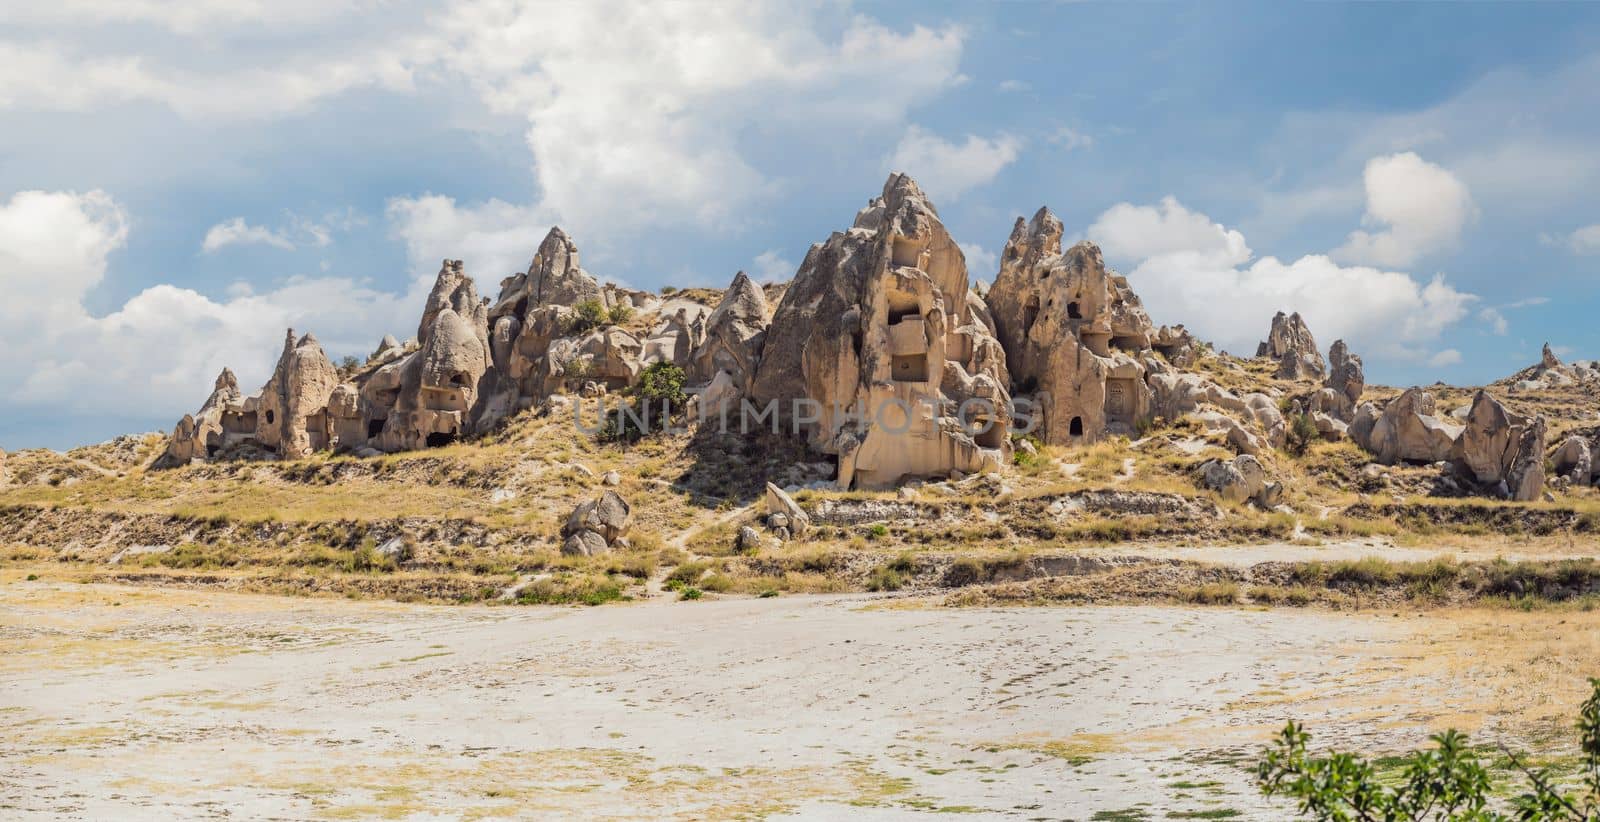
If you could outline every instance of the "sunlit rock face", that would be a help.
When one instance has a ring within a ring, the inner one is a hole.
[[[813,246],[774,314],[750,391],[757,404],[776,402],[781,419],[798,416],[814,448],[838,456],[841,487],[889,487],[907,477],[978,471],[999,465],[1009,458],[1006,376],[1003,353],[980,318],[982,304],[971,297],[965,259],[920,188],[904,174],[892,174],[878,197],[857,215],[852,227]],[[797,400],[814,402],[815,416],[794,413]]]
[[[1037,402],[1043,420],[1038,433],[1047,443],[1058,444],[1096,440],[1113,433],[1134,434],[1139,421],[1151,415],[1152,392],[1146,383],[1156,330],[1125,278],[1106,269],[1099,247],[1085,241],[1061,250],[1062,224],[1047,208],[1041,208],[1029,222],[1018,219],[1002,255],[1000,270],[988,297],[997,335],[1005,351],[1014,391]],[[1161,339],[1176,351],[1189,345],[1182,329],[1160,329]]]

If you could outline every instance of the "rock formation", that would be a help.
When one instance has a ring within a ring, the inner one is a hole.
[[[1458,474],[1480,487],[1489,489],[1500,497],[1526,501],[1538,499],[1544,487],[1545,424],[1542,418],[1531,419],[1514,414],[1485,391],[1479,390],[1475,396],[1466,418],[1466,425],[1454,443],[1450,459]]]
[[[1201,465],[1201,484],[1208,489],[1216,492],[1226,501],[1235,503],[1254,502],[1265,509],[1278,505],[1282,495],[1282,485],[1267,480],[1264,468],[1256,457],[1248,454],[1241,454],[1230,460],[1209,460]]]
[[[1036,399],[1042,415],[1041,439],[1052,444],[1092,441],[1111,433],[1131,434],[1150,413],[1151,397],[1141,353],[1151,351],[1152,323],[1125,278],[1106,270],[1099,247],[1085,241],[1061,252],[1062,222],[1043,207],[1027,223],[1018,218],[1002,255],[1000,270],[987,299],[1015,389]],[[1175,352],[1188,345],[1186,333],[1168,329],[1164,340]]]
[[[491,366],[487,326],[488,306],[479,297],[472,279],[465,274],[461,261],[445,260],[428,299],[418,330],[419,348],[371,373],[360,392],[366,424],[362,443],[342,442],[347,448],[368,445],[382,451],[400,451],[442,445],[475,432],[474,414],[480,400],[479,383]]]
[[[736,275],[720,301],[704,324],[704,336],[690,356],[686,371],[691,384],[709,383],[720,373],[728,374],[732,385],[742,390],[753,376],[772,317],[762,290],[741,270]]]
[[[231,370],[224,368],[215,381],[212,394],[194,415],[185,415],[177,425],[162,456],[156,462],[156,467],[174,467],[188,464],[193,461],[208,459],[224,446],[226,433],[225,419],[230,411],[241,405],[242,399],[235,376]]]
[[[1310,379],[1322,380],[1327,369],[1313,336],[1298,312],[1288,315],[1280,311],[1273,318],[1267,339],[1259,344],[1256,356],[1269,358],[1280,362],[1276,377],[1293,380]]]
[[[811,248],[774,314],[750,391],[758,406],[774,401],[781,421],[802,425],[815,449],[838,456],[840,486],[886,487],[906,477],[998,469],[1010,456],[1004,353],[977,318],[963,255],[923,193],[908,176],[891,174],[880,196],[858,213],[852,227]]]
[[[1567,478],[1572,484],[1587,485],[1591,483],[1595,473],[1593,448],[1586,437],[1574,434],[1569,436],[1557,449],[1551,459],[1556,475]]]
[[[606,552],[614,547],[626,547],[626,536],[632,524],[631,507],[617,492],[608,489],[596,498],[582,502],[571,512],[562,529],[563,544],[562,549],[563,554],[588,556]]]
[[[1358,404],[1365,389],[1364,369],[1361,357],[1350,353],[1344,341],[1340,339],[1335,341],[1329,350],[1329,362],[1330,368],[1326,386],[1347,399],[1352,410]]]
[[[577,246],[562,229],[553,226],[541,243],[527,271],[513,275],[502,282],[500,295],[491,313],[493,317],[508,316],[520,317],[533,307],[549,305],[572,305],[591,300],[607,305],[605,291],[598,281],[581,268]]]
[[[329,437],[325,411],[329,397],[339,382],[337,371],[314,336],[309,332],[297,341],[291,328],[286,335],[285,346],[272,376],[262,390],[256,412],[256,440],[285,459],[298,459],[329,445]]]
[[[1449,458],[1462,428],[1443,422],[1437,417],[1434,397],[1425,390],[1413,387],[1389,402],[1379,414],[1371,403],[1362,405],[1350,427],[1350,434],[1357,443],[1373,454],[1378,462],[1389,465],[1403,461],[1425,463],[1439,462]]]

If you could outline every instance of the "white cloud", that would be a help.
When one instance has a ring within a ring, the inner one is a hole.
[[[527,270],[532,257],[552,224],[535,209],[494,200],[472,206],[461,206],[451,197],[429,194],[418,197],[392,198],[386,210],[393,234],[404,242],[413,276],[429,283],[444,259],[461,259],[467,272],[473,276],[486,296],[496,296],[500,280],[514,273]],[[583,238],[577,238],[581,251]]]
[[[1437,352],[1428,359],[1428,365],[1436,367],[1442,367],[1454,365],[1461,363],[1463,359],[1461,352],[1455,349],[1444,349]]]
[[[373,4],[370,0],[188,0],[176,3],[165,0],[54,0],[47,3],[18,3],[0,7],[0,23],[13,26],[63,24],[79,26],[97,24],[151,24],[179,33],[195,33],[227,27],[275,28],[324,21]]]
[[[909,173],[936,202],[954,200],[967,191],[990,182],[1019,156],[1023,143],[1019,138],[1004,133],[988,139],[969,134],[962,143],[951,142],[913,125],[907,131],[888,160],[893,169]]]
[[[1363,177],[1368,202],[1363,224],[1380,230],[1352,232],[1343,246],[1332,253],[1335,258],[1345,261],[1390,266],[1407,266],[1429,253],[1454,247],[1467,223],[1475,217],[1476,209],[1465,184],[1448,170],[1424,160],[1415,153],[1408,152],[1374,158],[1367,163]]]
[[[1300,312],[1323,345],[1343,337],[1357,352],[1395,360],[1418,361],[1427,359],[1426,347],[1467,314],[1476,297],[1453,289],[1441,276],[1423,283],[1404,273],[1362,266],[1343,266],[1324,255],[1307,255],[1289,263],[1272,256],[1254,259],[1242,233],[1225,227],[1169,197],[1156,206],[1120,204],[1104,212],[1087,233],[1113,261],[1133,263],[1129,278],[1157,323],[1183,323],[1200,336],[1235,352],[1249,353],[1266,332],[1271,315],[1280,310]]]
[[[781,281],[791,279],[797,271],[797,265],[785,258],[776,250],[768,250],[754,258],[752,271],[757,282]]]
[[[207,232],[202,243],[202,250],[207,253],[213,253],[225,247],[233,245],[267,245],[287,250],[293,250],[296,246],[284,233],[261,226],[250,225],[241,217],[236,217],[230,220],[212,226]]]
[[[80,53],[58,43],[23,43],[0,40],[0,107],[55,111],[87,111],[119,103],[151,102],[161,104],[188,118],[254,120],[299,113],[322,100],[357,88],[412,89],[414,65],[407,57],[411,44],[354,52],[346,56],[330,58],[318,54],[286,55],[278,65],[244,68],[202,69],[164,63],[157,55]]]
[[[365,219],[352,208],[345,211],[329,214],[321,221],[311,220],[289,213],[287,226],[276,228],[249,224],[243,217],[236,217],[214,225],[208,230],[202,242],[202,251],[209,254],[233,245],[266,245],[288,250],[306,246],[325,247],[332,243],[334,232],[344,232],[365,224]]]
[[[249,391],[266,380],[287,327],[316,333],[330,353],[366,351],[387,331],[404,331],[414,320],[420,295],[396,296],[344,278],[293,278],[267,292],[230,288],[226,301],[216,301],[190,289],[161,284],[147,288],[104,317],[90,314],[83,302],[103,281],[111,254],[126,244],[129,221],[121,207],[103,191],[80,193],[28,191],[0,202],[0,288],[13,297],[0,304],[0,345],[8,353],[0,362],[0,392],[9,408],[41,407],[62,413],[153,414],[177,418],[200,404],[221,367],[232,366]]]
[[[1087,231],[1088,236],[1097,243],[1108,256],[1124,260],[1140,260],[1178,253],[1198,254],[1218,265],[1237,265],[1249,260],[1252,253],[1240,232],[1228,229],[1210,220],[1206,215],[1190,211],[1169,195],[1154,207],[1121,203],[1104,212]]]
[[[1573,253],[1581,255],[1591,255],[1600,254],[1600,224],[1593,224],[1576,229],[1568,234],[1540,234],[1540,240],[1542,244],[1552,246],[1565,247]]]
[[[997,84],[997,90],[1007,93],[1013,93],[1029,91],[1032,87],[1027,82],[1014,79],[1008,79],[1002,81]]]
[[[1505,336],[1509,331],[1509,322],[1501,311],[1493,307],[1485,307],[1479,313],[1478,317],[1487,324],[1496,336]]]
[[[747,214],[752,203],[776,194],[774,184],[752,165],[740,147],[742,135],[765,132],[792,138],[813,135],[820,140],[890,128],[903,121],[906,111],[956,83],[964,33],[958,28],[892,30],[862,15],[839,25],[833,5],[819,4],[676,2],[659,4],[474,2],[457,6],[433,23],[444,42],[437,51],[444,67],[466,79],[494,112],[526,117],[540,207],[580,237],[619,232],[643,225],[681,223],[724,228]]]

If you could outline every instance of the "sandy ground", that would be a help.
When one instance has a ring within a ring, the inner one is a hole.
[[[828,597],[637,603],[594,608],[440,607],[25,581],[0,577],[0,816],[7,819],[628,818],[898,818],[940,812],[1023,819],[1166,819],[1204,811],[1239,819],[1288,818],[1256,795],[1248,768],[1263,744],[1289,715],[1304,719],[1320,738],[1379,752],[1409,748],[1446,724],[1494,735],[1561,726],[1581,696],[1581,677],[1600,657],[1597,617],[1480,612],[1348,615],[1314,611],[1144,607],[949,609],[918,601]]]

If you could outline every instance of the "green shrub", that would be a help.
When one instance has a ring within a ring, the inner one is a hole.
[[[610,309],[608,316],[610,323],[614,325],[620,325],[626,322],[633,317],[634,313],[633,307],[625,303],[619,303]]]
[[[575,315],[567,321],[564,331],[568,334],[580,334],[601,326],[607,323],[611,315],[600,300],[584,300],[573,306]]]
[[[1504,812],[1490,805],[1498,792],[1490,773],[1464,735],[1452,729],[1432,737],[1436,747],[1397,758],[1401,768],[1398,779],[1381,777],[1375,764],[1346,751],[1317,756],[1308,752],[1309,734],[1291,720],[1280,734],[1274,747],[1266,749],[1255,770],[1262,794],[1292,799],[1300,816],[1326,822],[1357,820],[1512,822],[1593,822],[1600,819],[1600,679],[1589,679],[1593,694],[1580,707],[1578,724],[1582,780],[1577,792],[1558,788],[1548,770],[1531,768],[1507,748],[1504,752],[1525,783]]]
[[[703,597],[703,593],[700,589],[693,587],[687,587],[682,590],[680,594],[680,600],[698,600]]]

